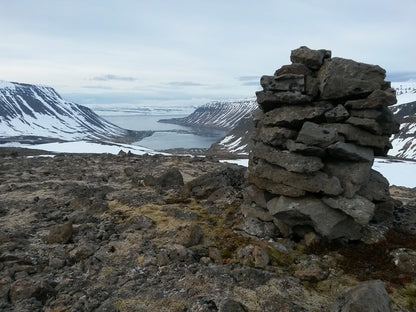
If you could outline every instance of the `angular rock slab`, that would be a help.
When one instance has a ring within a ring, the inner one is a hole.
[[[383,106],[388,106],[398,103],[396,98],[394,89],[389,89],[385,91],[381,90],[376,90],[370,94],[367,98],[363,99],[353,100],[347,101],[344,106],[351,109],[368,109],[379,108]]]
[[[304,92],[305,90],[305,79],[304,75],[286,74],[276,76],[261,76],[260,83],[264,91],[283,91]]]
[[[366,146],[374,148],[375,156],[385,156],[387,152],[391,147],[388,136],[381,136],[375,135],[364,130],[358,128],[349,124],[334,123],[322,125],[326,128],[334,130],[346,137],[346,141],[351,141],[356,143],[362,146]]]
[[[339,140],[339,137],[337,131],[333,129],[329,129],[315,123],[307,121],[303,125],[297,137],[296,142],[305,144],[311,146],[318,146],[324,148],[333,143]]]
[[[260,127],[254,129],[253,138],[254,141],[263,142],[263,143],[278,147],[285,146],[285,142],[289,139],[293,139],[297,137],[298,132],[293,130],[280,127]]]
[[[346,214],[350,216],[359,224],[364,226],[368,224],[373,217],[375,210],[375,204],[363,197],[356,194],[353,198],[339,197],[323,197],[322,200],[324,203],[334,209],[337,209],[342,211]]]
[[[362,161],[373,162],[374,158],[374,151],[370,148],[359,146],[355,144],[342,142],[337,142],[327,147],[327,151],[330,155],[336,159],[356,161]]]
[[[252,176],[268,180],[278,184],[282,184],[305,191],[316,193],[322,193],[335,196],[343,193],[343,189],[338,178],[328,176],[326,173],[319,171],[307,174],[303,174],[287,171],[277,166],[273,165],[261,160],[260,159],[257,163],[252,165],[249,170],[249,180],[251,175]]]
[[[325,61],[318,74],[320,81],[320,86],[321,98],[325,100],[330,100],[348,98],[354,98],[371,94],[374,90],[381,89],[384,85],[384,80],[386,72],[380,66],[361,63],[346,59],[336,57]]]
[[[322,66],[324,59],[331,57],[331,51],[327,50],[312,50],[305,46],[302,46],[299,48],[291,51],[290,60],[294,63],[299,63],[303,64],[309,68],[313,70],[317,70]]]
[[[372,281],[367,281],[341,292],[337,297],[335,302],[329,311],[334,312],[364,312],[362,311],[371,312],[391,312],[392,311],[391,301],[387,292],[384,282],[377,280]]]
[[[273,199],[267,202],[267,208],[272,215],[279,219],[292,228],[296,226],[307,225],[312,226],[317,233],[329,239],[335,239],[339,238],[350,239],[357,239],[361,237],[360,228],[354,221],[341,211],[335,210],[326,205],[320,200],[314,197],[290,198],[283,196],[273,198]]]
[[[312,156],[305,156],[287,151],[282,151],[261,143],[258,143],[253,146],[252,151],[252,155],[257,158],[263,159],[270,163],[286,169],[287,170],[293,172],[304,173],[308,173],[317,171],[323,168],[324,164],[320,158]]]
[[[341,184],[344,191],[343,196],[348,198],[352,198],[358,191],[368,183],[370,175],[370,171],[372,166],[372,162],[358,162],[336,161],[331,162],[326,162],[324,170],[329,176],[333,176],[338,178]],[[363,194],[360,195],[369,198]]]
[[[333,108],[332,104],[328,102],[316,102],[309,104],[305,105],[289,106],[283,106],[270,111],[264,114],[263,124],[266,126],[274,126],[293,127],[297,127],[302,126],[303,122],[312,120],[319,117],[323,116],[325,112]]]
[[[312,98],[311,97],[300,92],[295,92],[289,91],[283,92],[261,91],[256,92],[257,102],[262,110],[265,112],[269,111],[284,105],[296,105],[304,103],[310,102]]]
[[[292,197],[300,197],[305,195],[306,191],[298,188],[281,183],[276,183],[276,182],[266,178],[259,177],[254,174],[249,174],[248,178],[248,182],[254,185],[259,188],[267,191],[275,195],[282,195]]]

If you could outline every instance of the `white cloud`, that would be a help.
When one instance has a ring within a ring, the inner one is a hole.
[[[389,72],[416,72],[416,65],[414,55],[416,48],[413,33],[416,28],[416,2],[412,0],[391,1],[381,0],[358,1],[306,0],[291,1],[275,0],[254,1],[244,0],[219,1],[179,0],[169,2],[160,0],[146,1],[126,0],[121,2],[113,0],[65,1],[41,0],[37,1],[21,0],[17,1],[0,1],[0,79],[52,85],[62,93],[81,93],[93,91],[103,97],[110,94],[130,92],[139,98],[160,93],[171,96],[175,99],[234,97],[252,96],[258,87],[255,79],[243,81],[235,77],[251,76],[258,77],[265,74],[272,74],[280,66],[289,63],[290,50],[305,45],[315,48],[324,48],[333,50],[333,55],[381,65]],[[85,89],[92,77],[101,77],[99,88]]]

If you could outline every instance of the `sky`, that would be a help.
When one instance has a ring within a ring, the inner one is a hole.
[[[246,0],[116,0],[0,0],[0,79],[52,86],[66,99],[82,104],[117,105],[123,104],[146,105],[200,105],[213,100],[246,98],[254,96],[254,92],[260,89],[259,80],[262,75],[272,75],[277,68],[290,63],[290,50],[305,45],[311,49],[332,49],[332,55],[381,66],[387,70],[388,80],[403,81],[416,78],[416,41],[414,37],[416,26],[416,0],[347,0],[273,0],[250,1]]]

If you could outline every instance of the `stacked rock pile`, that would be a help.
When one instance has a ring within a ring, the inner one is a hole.
[[[259,107],[253,114],[255,128],[248,177],[251,185],[248,191],[250,204],[247,215],[252,216],[279,224],[281,231],[302,236],[312,231],[328,239],[344,239],[353,240],[362,238],[362,229],[372,221],[379,222],[392,217],[394,205],[389,195],[389,183],[381,174],[371,169],[375,156],[384,156],[390,148],[389,136],[399,131],[399,125],[393,118],[388,106],[396,103],[395,91],[385,79],[385,70],[380,67],[337,57],[331,58],[331,50],[311,50],[305,46],[291,52],[292,65],[286,65],[277,70],[273,76],[262,76],[261,83],[263,90],[256,93]]]

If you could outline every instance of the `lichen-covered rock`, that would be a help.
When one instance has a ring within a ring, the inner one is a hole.
[[[364,311],[373,312],[393,312],[390,299],[386,290],[385,285],[382,281],[376,280],[374,281],[369,281],[361,283],[340,293],[337,298],[330,311],[333,312],[360,312]]]

